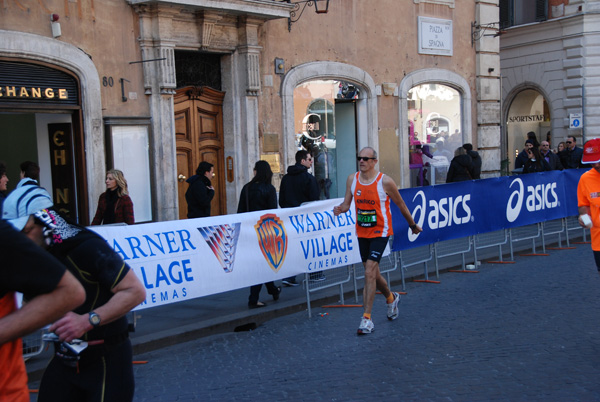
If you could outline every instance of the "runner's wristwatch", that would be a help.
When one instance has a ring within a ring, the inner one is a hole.
[[[101,322],[101,319],[99,315],[93,311],[89,313],[89,323],[95,328],[99,326]]]

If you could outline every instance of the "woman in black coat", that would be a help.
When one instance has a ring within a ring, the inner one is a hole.
[[[473,159],[467,153],[465,149],[461,146],[456,149],[454,155],[455,155],[450,164],[447,175],[446,183],[465,181],[472,180],[474,176],[473,165]]]
[[[541,155],[538,148],[534,147],[527,150],[528,159],[523,168],[523,173],[533,173],[537,172],[550,171],[551,169],[547,161]]]
[[[254,178],[242,188],[237,213],[257,211],[277,208],[277,200],[276,189],[271,183],[273,174],[267,161],[257,161],[254,168]],[[262,284],[251,286],[248,306],[251,308],[264,307],[266,304],[258,300]],[[268,293],[272,296],[275,301],[278,300],[281,292],[281,287],[276,287],[273,281],[265,283]]]

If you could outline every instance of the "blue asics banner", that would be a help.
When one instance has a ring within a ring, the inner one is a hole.
[[[399,190],[416,223],[424,229],[419,235],[413,235],[396,205],[392,203],[393,225],[394,233],[393,252],[434,243],[440,241],[463,237],[508,228],[522,226],[539,222],[577,215],[577,184],[585,169],[572,169],[563,171],[555,171],[487,179]]]

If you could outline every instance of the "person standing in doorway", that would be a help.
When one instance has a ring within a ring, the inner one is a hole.
[[[371,319],[372,308],[376,290],[382,291],[387,303],[387,318],[394,321],[399,315],[398,304],[401,296],[395,292],[391,292],[379,269],[379,263],[388,242],[388,238],[393,234],[390,200],[395,203],[408,223],[413,234],[418,234],[423,230],[416,224],[403,200],[393,179],[375,169],[378,160],[376,151],[369,146],[360,151],[357,158],[359,163],[359,172],[350,175],[347,179],[345,197],[343,203],[335,207],[333,211],[336,216],[348,211],[354,197],[356,210],[356,230],[361,258],[365,267],[365,282],[363,293],[364,314],[357,332],[360,335],[371,333],[374,329],[374,325]]]
[[[518,169],[522,169],[529,158],[528,157],[528,150],[534,147],[534,141],[531,139],[526,139],[524,149],[519,153],[515,161],[515,170]]]
[[[128,194],[128,189],[127,182],[122,171],[114,169],[112,169],[107,172],[105,180],[107,191],[100,195],[97,210],[91,225],[111,224],[116,223],[125,223],[129,225],[134,224],[134,214],[133,203]]]
[[[211,215],[211,203],[215,193],[214,187],[212,185],[211,180],[214,175],[214,165],[208,162],[204,161],[199,164],[195,175],[187,179],[189,186],[185,196],[188,207],[187,218],[196,218],[207,217]]]
[[[297,207],[306,202],[315,201],[319,200],[320,193],[318,184],[316,178],[308,172],[314,162],[312,156],[307,150],[301,150],[296,152],[295,157],[296,163],[287,168],[287,174],[283,176],[280,186],[279,201],[279,205],[283,208]],[[282,283],[287,286],[299,286],[294,276],[283,279]],[[314,279],[324,278],[323,274],[314,277]]]
[[[273,209],[277,209],[277,196],[275,188],[271,183],[273,174],[268,162],[260,160],[256,162],[254,168],[254,176],[252,180],[243,187],[240,196],[237,212],[240,213],[264,210]],[[265,307],[266,304],[258,300],[262,285],[261,283],[251,286],[248,307],[253,308]],[[272,296],[274,301],[278,300],[281,292],[281,288],[276,286],[273,281],[265,283],[268,293]]]

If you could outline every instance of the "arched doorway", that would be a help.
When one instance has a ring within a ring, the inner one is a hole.
[[[318,182],[321,194],[321,199],[327,199],[343,197],[345,193],[346,178],[357,169],[355,156],[357,151],[356,101],[359,97],[360,88],[345,81],[333,80],[316,80],[306,81],[294,89],[295,129],[298,149],[308,150],[313,156],[313,173]]]
[[[211,180],[216,192],[211,204],[211,216],[226,214],[225,172],[223,149],[223,115],[222,108],[224,93],[207,87],[185,87],[177,90],[174,100],[178,187],[179,219],[187,219],[187,204],[184,196],[188,186],[186,179],[195,174],[195,170],[200,162],[205,161],[214,165],[215,177]]]
[[[555,148],[557,144],[553,144],[551,134],[551,118],[548,105],[542,93],[535,89],[528,88],[517,93],[512,100],[508,108],[506,122],[506,144],[505,153],[509,171],[514,169],[514,163],[517,156],[524,146],[528,132],[534,132],[539,143],[544,140],[550,141],[551,148]]]
[[[14,189],[20,179],[20,163],[27,161],[34,162],[40,166],[40,175],[36,179],[40,185],[46,188],[52,196],[55,208],[69,218],[79,223],[88,224],[87,198],[86,193],[87,182],[85,176],[77,173],[85,171],[84,143],[81,122],[80,84],[77,76],[68,70],[44,63],[34,63],[30,60],[20,59],[0,59],[0,139],[3,145],[0,151],[0,159],[6,163],[9,180],[8,190]]]

